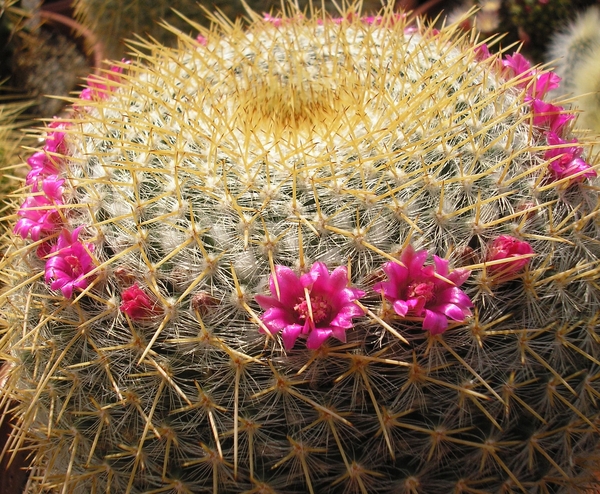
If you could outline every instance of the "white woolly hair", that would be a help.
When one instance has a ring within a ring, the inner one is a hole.
[[[592,130],[600,134],[600,8],[592,7],[577,17],[564,32],[556,34],[551,42],[548,54],[548,60],[556,66],[555,72],[562,78],[560,92],[555,96],[574,96],[574,107],[582,111],[577,122],[577,127]]]

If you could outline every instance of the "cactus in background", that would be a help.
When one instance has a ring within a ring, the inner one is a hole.
[[[69,35],[68,29],[61,30],[55,17],[40,8],[41,0],[26,1],[12,0],[0,0],[0,81],[7,83],[2,89],[9,99],[30,99],[30,103],[27,112],[40,118],[48,118],[61,111],[66,102],[56,96],[66,97],[74,90],[80,88],[80,82],[90,70],[90,65],[76,39],[81,33]]]
[[[209,20],[198,8],[199,4],[210,10],[216,9],[220,14],[232,19],[246,14],[245,6],[264,12],[269,12],[273,9],[281,8],[282,0],[200,0],[154,0],[150,2],[143,0],[73,0],[75,15],[103,41],[106,52],[111,58],[120,59],[126,54],[125,41],[135,39],[135,35],[149,36],[163,44],[173,43],[173,35],[161,26],[159,20],[184,31],[190,31],[190,26],[178,13],[190,18]],[[382,0],[363,0],[354,3],[356,11],[375,12],[381,8]],[[339,14],[338,7],[351,2],[326,0],[322,3],[330,14]],[[308,9],[310,1],[302,0],[294,3],[302,9]],[[321,1],[314,3],[321,6]]]
[[[537,63],[542,62],[554,33],[561,30],[572,18],[574,13],[596,3],[596,0],[465,0],[462,5],[456,8],[450,16],[451,19],[462,14],[474,6],[480,9],[472,18],[466,21],[464,27],[469,28],[476,26],[483,36],[490,36],[500,33],[506,33],[503,42],[504,47],[513,43],[522,43],[526,56]]]
[[[4,237],[5,230],[10,229],[7,221],[1,221],[8,217],[10,208],[13,206],[13,201],[9,197],[14,190],[20,183],[19,172],[24,170],[25,167],[14,164],[18,161],[17,154],[23,141],[23,136],[18,130],[27,123],[22,119],[22,113],[29,107],[29,102],[14,102],[12,103],[0,103],[0,218],[0,239]],[[4,247],[0,247],[0,258],[4,251]]]
[[[186,16],[190,17],[198,15],[198,2],[193,0],[159,1],[148,2],[140,0],[112,1],[102,0],[77,0],[73,2],[75,14],[79,21],[90,29],[102,40],[105,51],[108,56],[117,59],[123,58],[125,50],[124,40],[134,38],[135,33],[144,36],[150,35],[163,43],[167,43],[173,39],[169,32],[159,25],[160,20],[164,20],[181,29],[190,26],[171,9],[174,9]]]
[[[12,368],[1,399],[17,399],[19,423],[4,454],[26,447],[32,450],[34,492],[266,492],[314,493],[571,492],[592,487],[598,460],[600,377],[599,303],[600,229],[596,173],[581,144],[568,133],[572,116],[543,98],[559,83],[555,74],[533,70],[519,53],[500,60],[453,25],[442,30],[405,25],[405,17],[388,9],[376,17],[252,16],[248,27],[223,23],[193,39],[181,33],[176,50],[149,43],[137,62],[117,65],[75,103],[73,117],[50,124],[44,148],[30,157],[29,192],[16,216],[12,249],[0,272],[11,287],[3,296],[3,315],[7,322],[0,349]]]
[[[525,43],[530,57],[538,63],[542,60],[553,33],[561,29],[568,20],[572,18],[573,13],[595,3],[595,0],[506,0],[500,3],[500,24],[498,32],[510,32],[505,42],[521,41]]]
[[[583,128],[592,130],[600,135],[600,101],[598,95],[600,91],[600,33],[598,29],[600,22],[600,11],[596,8],[592,8],[584,13],[563,32],[554,36],[550,45],[548,56],[549,62],[556,65],[556,71],[563,80],[561,86],[555,90],[555,96],[576,96],[575,107],[582,111],[577,121],[577,126]]]

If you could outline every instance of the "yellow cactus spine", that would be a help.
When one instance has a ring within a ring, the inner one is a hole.
[[[72,118],[52,124],[44,147],[30,158],[29,191],[15,217],[11,250],[0,272],[11,283],[1,302],[8,327],[0,343],[1,355],[13,365],[2,399],[16,398],[20,422],[9,448],[32,448],[34,492],[284,492],[312,493],[571,492],[592,487],[597,447],[600,343],[597,337],[600,258],[597,173],[584,145],[571,136],[572,115],[546,97],[559,83],[555,74],[532,67],[521,55],[492,56],[453,25],[440,30],[407,24],[406,17],[388,9],[373,17],[250,14],[249,25],[222,23],[194,38],[180,33],[176,50],[149,42],[131,64],[119,63],[77,100]]]

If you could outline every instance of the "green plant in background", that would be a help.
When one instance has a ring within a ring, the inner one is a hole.
[[[144,0],[75,0],[73,4],[76,17],[103,41],[107,55],[114,59],[119,59],[126,55],[127,49],[124,42],[135,37],[135,35],[150,36],[162,44],[169,44],[174,41],[172,34],[159,24],[161,20],[187,33],[191,27],[179,14],[190,18],[208,20],[199,9],[199,4],[210,10],[216,9],[219,13],[230,19],[245,15],[245,4],[260,12],[269,12],[273,9],[281,8],[281,0],[218,0],[214,1],[180,0],[155,0],[151,2]],[[380,9],[382,4],[381,0],[363,0],[357,9],[366,12],[374,12]],[[335,15],[345,2],[334,2],[326,0],[322,4],[331,13]],[[303,0],[296,4],[303,9],[308,8],[309,1]],[[322,2],[314,2],[320,6]]]
[[[582,111],[576,123],[578,127],[591,130],[600,135],[600,100],[598,95],[600,90],[600,32],[598,28],[600,24],[600,11],[596,8],[591,8],[583,14],[574,22],[569,25],[564,31],[553,36],[548,55],[549,63],[555,65],[557,74],[562,78],[562,85],[555,90],[556,96],[575,96],[575,107]]]
[[[50,124],[44,148],[29,157],[28,193],[16,215],[11,250],[0,272],[11,288],[3,295],[2,312],[7,322],[0,350],[12,367],[1,399],[16,399],[19,422],[5,453],[27,447],[32,453],[32,492],[274,492],[307,493],[573,492],[595,487],[600,400],[599,273],[599,206],[596,174],[583,146],[569,134],[572,115],[544,98],[559,83],[555,74],[533,70],[521,55],[494,56],[454,25],[441,30],[405,24],[405,16],[386,10],[376,17],[305,15],[291,9],[287,16],[252,15],[248,26],[223,22],[195,38],[179,33],[177,49],[148,42],[136,62],[114,66],[104,80],[95,79],[74,106],[73,116]]]

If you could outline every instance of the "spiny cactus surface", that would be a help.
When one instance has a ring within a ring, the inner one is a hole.
[[[556,71],[563,79],[561,86],[555,90],[554,96],[574,97],[574,107],[582,112],[577,121],[579,127],[592,130],[596,134],[600,134],[600,102],[598,96],[600,89],[600,34],[597,29],[600,24],[600,8],[592,7],[583,13],[562,32],[555,33],[552,39],[547,57],[549,62],[556,66]]]
[[[199,5],[208,12],[215,10],[219,15],[233,20],[246,14],[245,6],[261,12],[269,12],[275,9],[280,9],[283,3],[279,0],[154,0],[150,2],[143,0],[74,0],[73,4],[75,13],[79,20],[99,37],[108,56],[117,59],[122,57],[127,52],[126,40],[131,40],[138,36],[150,36],[163,44],[172,45],[175,38],[159,24],[163,21],[188,33],[190,27],[183,17],[189,17],[205,25],[209,25],[209,16],[199,9]],[[356,2],[322,0],[314,3],[320,7],[322,6],[331,14],[339,14],[341,8],[352,3],[359,11],[373,13],[381,8],[383,1],[373,0],[363,0]],[[312,8],[310,0],[295,0],[294,5],[303,10]]]
[[[18,175],[24,176],[22,172],[27,168],[21,164],[15,165],[20,148],[20,146],[25,142],[20,130],[28,123],[21,117],[23,113],[31,103],[26,102],[14,102],[8,103],[0,104],[0,218],[0,242],[3,244],[2,240],[6,231],[11,228],[8,219],[8,210],[14,206],[9,198],[14,189],[18,186],[19,182]],[[2,256],[4,251],[3,247],[0,247],[0,256]]]
[[[600,391],[598,187],[594,168],[581,144],[569,134],[572,116],[543,98],[559,82],[554,74],[533,69],[518,53],[501,59],[451,25],[441,31],[405,24],[405,16],[386,11],[373,18],[288,15],[279,17],[253,15],[249,26],[223,24],[195,39],[180,34],[177,50],[149,44],[136,62],[117,65],[75,102],[72,118],[51,123],[44,148],[28,159],[31,167],[2,275],[10,285],[2,305],[7,324],[0,347],[12,369],[2,399],[17,399],[20,422],[6,451],[31,447],[33,492],[324,493],[574,492],[594,488]]]

